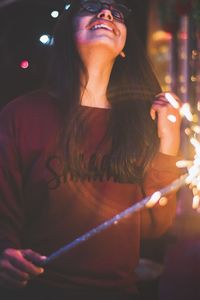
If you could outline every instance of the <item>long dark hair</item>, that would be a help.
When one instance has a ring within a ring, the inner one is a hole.
[[[142,181],[144,174],[156,152],[158,148],[159,140],[157,136],[156,122],[151,119],[150,114],[150,109],[156,94],[161,93],[161,88],[149,62],[144,50],[135,32],[133,18],[131,17],[126,21],[127,31],[127,38],[124,50],[126,54],[125,60],[118,56],[115,62],[112,71],[108,87],[107,95],[111,105],[110,118],[106,137],[112,141],[109,155],[110,159],[106,166],[106,171],[107,177],[111,175],[116,180],[130,182]],[[57,24],[54,33],[54,45],[52,48],[52,62],[49,70],[48,83],[48,89],[58,100],[65,120],[63,124],[64,132],[64,136],[67,131],[71,138],[80,136],[80,125],[77,131],[77,126],[72,126],[75,114],[80,103],[81,96],[80,92],[81,88],[80,73],[83,72],[88,79],[87,71],[82,62],[75,45],[73,21],[76,13],[79,7],[79,0],[73,1],[69,10],[64,13]],[[65,151],[68,157],[76,155],[76,150],[70,153],[69,144],[65,142]],[[77,166],[72,166],[71,169],[75,170]],[[76,160],[70,159],[72,164]]]

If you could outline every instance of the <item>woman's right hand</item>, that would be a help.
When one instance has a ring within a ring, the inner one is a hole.
[[[37,264],[39,265],[47,258],[29,249],[23,250],[18,250],[9,248],[4,250],[0,257],[0,286],[7,288],[20,288],[25,287],[30,279],[43,273],[44,269],[35,265]]]

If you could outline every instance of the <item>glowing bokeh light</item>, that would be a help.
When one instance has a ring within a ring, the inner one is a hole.
[[[23,69],[27,69],[29,66],[29,61],[27,60],[23,60],[22,62],[21,60],[20,67]]]
[[[177,119],[175,115],[174,115],[171,114],[167,116],[167,118],[170,122],[175,123],[176,123]]]
[[[193,161],[182,160],[181,161],[177,161],[176,164],[177,167],[180,168],[191,167],[193,163],[191,162]]]
[[[70,4],[68,4],[65,6],[65,10],[68,10],[70,8]]]
[[[57,18],[59,16],[59,12],[55,10],[51,12],[51,16],[54,18]]]
[[[163,207],[167,205],[168,204],[168,200],[167,197],[162,197],[159,201],[159,205]]]
[[[193,198],[193,200],[192,205],[193,209],[198,209],[199,207],[200,202],[200,198],[199,195],[195,195]]]
[[[176,109],[179,109],[180,106],[177,100],[169,93],[165,93],[165,96],[168,101],[172,106],[173,107]]]
[[[159,191],[157,191],[154,193],[153,194],[148,202],[147,201],[146,207],[150,208],[154,206],[160,199],[162,196],[161,192]]]
[[[52,45],[53,41],[50,35],[46,34],[42,35],[41,35],[39,39],[42,44],[47,45]]]
[[[187,120],[191,122],[192,120],[193,122],[193,116],[191,112],[189,103],[184,103],[182,107],[180,109],[180,113],[181,115],[186,117]]]
[[[39,40],[41,40],[39,41],[43,44],[49,44],[50,40],[50,39],[49,35],[45,34],[46,35],[42,35]]]

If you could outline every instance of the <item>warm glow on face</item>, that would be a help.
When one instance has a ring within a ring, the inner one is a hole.
[[[74,20],[75,36],[75,41],[79,52],[82,58],[87,57],[89,52],[90,53],[92,48],[93,55],[97,51],[101,51],[102,56],[109,54],[112,58],[116,58],[121,52],[124,48],[126,41],[127,33],[127,29],[125,24],[118,22],[114,20],[110,21],[106,18],[98,17],[94,15],[88,15],[84,16],[76,16]]]

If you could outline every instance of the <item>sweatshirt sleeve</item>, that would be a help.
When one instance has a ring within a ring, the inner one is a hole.
[[[166,206],[161,206],[157,204],[152,208],[149,209],[145,208],[141,211],[141,237],[146,239],[153,238],[157,238],[163,234],[169,229],[172,224],[176,214],[176,191],[166,195],[168,202]],[[176,162],[181,159],[181,156],[172,156],[160,153],[158,153],[153,160],[149,169],[144,179],[143,189],[146,197],[147,196],[151,195],[155,192],[163,188],[168,185],[176,179],[181,175],[180,169],[176,168]]]
[[[0,116],[0,252],[7,248],[20,248],[20,234],[22,229],[23,219],[23,208],[22,181],[22,176],[20,171],[20,167],[19,156],[17,151],[16,140],[16,127],[14,124],[14,119],[12,109],[9,109],[9,105],[1,111]]]

